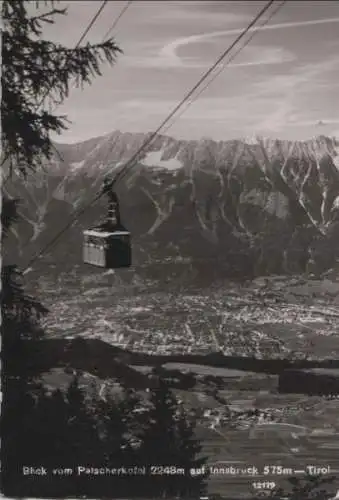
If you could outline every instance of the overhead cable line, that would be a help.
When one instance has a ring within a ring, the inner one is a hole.
[[[249,24],[234,41],[221,55],[217,60],[203,75],[189,92],[184,97],[179,103],[160,125],[141,146],[124,165],[120,170],[111,183],[112,187],[122,176],[126,174],[129,169],[133,167],[139,156],[145,148],[149,146],[154,139],[178,111],[225,58],[233,49],[245,36],[270,7],[274,2],[276,0],[269,0]],[[64,227],[30,260],[24,272],[27,272],[34,263],[48,250],[53,247],[58,240],[73,224],[81,215],[104,195],[103,191],[101,191],[86,205],[75,213]]]
[[[174,116],[174,120],[166,126],[162,133],[166,133],[174,124],[185,112],[197,99],[209,86],[221,73],[226,67],[230,63],[234,60],[237,56],[252,40],[256,36],[260,29],[267,25],[283,6],[288,0],[282,0],[280,3],[259,26],[253,27],[247,31],[253,31],[252,35],[229,57],[212,77],[199,91],[192,99],[188,101],[186,106],[180,111],[178,115]]]
[[[102,3],[101,6],[91,20],[85,31],[84,31],[76,45],[75,48],[78,48],[81,43],[85,38],[103,10],[107,3],[107,0]],[[106,41],[106,40],[109,35],[116,27],[121,18],[128,8],[132,4],[133,0],[129,0],[125,6],[114,21],[110,28],[102,38],[102,42]],[[58,150],[52,142],[52,146],[61,161],[64,162],[64,159]],[[110,153],[112,148],[111,147],[107,154],[107,158]],[[6,183],[10,176],[8,176],[5,182]],[[49,173],[44,170],[47,174]],[[39,106],[42,104],[40,102]],[[68,230],[68,225],[67,228]]]
[[[144,143],[128,162],[127,162],[114,179],[113,184],[115,184],[122,176],[126,175],[127,171],[134,166],[134,163],[138,158],[141,152],[156,138],[159,133],[176,114],[179,110],[190,98],[201,85],[213,72],[228,55],[238,43],[239,41],[243,39],[246,35],[256,23],[265,13],[276,0],[269,0],[267,4],[264,6],[250,23],[239,35],[234,41],[221,55],[217,60],[202,76],[194,86],[175,107],[172,111],[163,121],[158,127]]]
[[[133,2],[133,0],[129,0],[126,4],[122,10],[113,22],[113,23],[109,29],[103,37],[102,40],[104,42],[110,34],[116,27],[118,23],[121,19],[123,15],[127,10]],[[103,159],[104,164],[108,159],[109,156],[113,150],[115,143],[113,140],[111,147],[108,150],[104,160]]]
[[[80,45],[87,35],[95,23],[108,2],[108,0],[104,0],[101,5],[96,12],[83,32],[80,38],[76,44],[74,48],[75,49],[79,48]],[[48,88],[42,97],[40,101],[34,110],[36,113],[52,89]],[[52,147],[55,151],[62,162],[64,162],[64,159],[61,154],[54,145],[52,142]],[[2,166],[8,160],[9,156],[8,154],[3,160],[1,164]],[[10,179],[10,173],[5,180],[4,185]]]
[[[89,24],[79,40],[76,45],[74,49],[78,48],[87,35],[94,24],[107,4],[109,0],[105,0],[91,20]],[[131,4],[133,0],[129,0],[106,33],[102,38],[102,42],[106,42],[110,34],[116,27],[121,18]],[[57,155],[62,162],[65,161],[59,151],[53,143],[52,146]]]
[[[109,0],[104,0],[99,8],[92,18],[76,44],[74,48],[74,50],[78,48],[94,25],[99,17],[101,13],[107,4]],[[56,153],[59,159],[63,162],[65,161],[63,157],[59,151],[53,143],[52,142],[52,147]],[[43,97],[38,107],[40,107],[46,97],[51,89],[49,89],[45,95]]]
[[[81,35],[73,50],[77,49],[88,34],[91,29],[95,23],[108,2],[108,0],[104,0],[101,5],[97,11],[91,19],[89,23]],[[49,88],[45,93],[37,107],[37,109],[42,105],[45,99],[48,95],[48,93],[53,89]]]
[[[192,99],[188,101],[186,106],[180,111],[178,115],[174,116],[174,120],[166,126],[162,133],[166,133],[174,124],[185,112],[196,100],[208,87],[220,74],[225,69],[228,64],[232,62],[235,58],[252,40],[260,30],[262,28],[268,24],[271,20],[278,12],[287,1],[288,0],[282,0],[280,3],[259,26],[253,27],[247,31],[253,31],[252,35],[237,49],[235,53],[231,55],[229,59],[223,63],[219,69],[206,84],[199,91]],[[106,160],[110,152],[111,152],[112,148],[111,148],[106,156]]]
[[[287,1],[288,0],[283,0],[258,27],[253,28],[253,33],[237,51],[224,63],[206,84],[199,91],[192,99],[193,100],[188,101],[186,107],[181,110],[181,111],[174,119],[165,129],[164,132],[167,132],[174,124],[197,99],[224,70],[228,64],[232,62],[235,58],[252,40],[257,34],[261,28],[268,24],[271,20],[274,17]]]
[[[95,23],[108,2],[108,0],[104,0],[96,13],[93,17],[89,24],[85,30],[77,43],[75,47],[75,49],[79,47],[79,46],[85,38]]]
[[[116,27],[118,23],[124,14],[130,6],[132,4],[133,0],[129,0],[123,8],[109,29],[106,33],[103,38],[103,40],[106,40],[114,30]]]

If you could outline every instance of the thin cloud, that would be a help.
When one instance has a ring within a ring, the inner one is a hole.
[[[160,69],[181,69],[186,70],[207,68],[214,60],[199,61],[197,57],[190,57],[174,59],[155,54],[151,55],[146,55],[134,56],[130,55],[121,60],[121,65],[125,65],[131,67],[136,67]],[[239,62],[233,62],[227,65],[228,68],[246,67],[268,65],[275,65],[294,61],[296,58],[294,54],[286,49],[278,47],[251,46],[243,51],[242,55],[246,60]],[[224,65],[220,63],[220,68]],[[217,54],[212,57],[216,58]]]
[[[300,92],[305,93],[306,90],[310,89],[314,90],[318,88],[319,82],[315,79],[319,76],[323,77],[325,73],[336,71],[339,65],[339,56],[336,56],[329,59],[314,63],[305,64],[296,66],[289,74],[280,74],[267,77],[261,81],[252,84],[253,91],[259,96],[260,95],[280,94],[283,92],[288,92],[292,90],[296,92]]]
[[[287,98],[285,100],[278,102],[272,113],[268,113],[264,119],[256,124],[255,128],[259,132],[267,130],[277,133],[285,127],[289,120],[289,117],[294,108],[293,104],[291,99]]]
[[[336,2],[320,2],[302,2],[290,2],[288,8],[282,10],[282,17],[276,17],[272,23],[257,30],[262,32],[227,67],[180,117],[167,132],[174,137],[190,139],[209,136],[216,140],[247,136],[257,133],[278,137],[298,139],[321,134],[330,135],[338,130],[337,83],[339,79],[339,59],[337,32],[339,19]],[[70,137],[87,138],[108,133],[115,129],[132,132],[155,130],[195,83],[201,75],[216,59],[228,43],[239,34],[257,9],[256,2],[180,1],[169,2],[135,1],[120,23],[118,41],[124,51],[114,67],[105,67],[102,78],[98,78],[82,92],[74,90],[65,104],[58,109],[59,114],[66,114],[73,123],[62,139],[67,142]],[[58,39],[62,43],[72,45],[92,15],[93,2],[71,2],[69,15],[63,24],[46,27],[46,38]],[[99,40],[124,2],[108,2],[106,13],[92,29],[88,40]],[[324,126],[317,126],[318,121],[324,121]]]
[[[314,96],[318,85],[317,76],[323,76],[326,71],[335,69],[339,61],[338,56],[329,60],[323,61],[316,64],[309,64],[294,68],[294,72],[288,75],[276,75],[266,79],[259,83],[254,83],[252,86],[253,98],[267,97],[265,98],[276,97],[276,104],[272,112],[268,111],[273,108],[267,107],[267,115],[263,121],[258,121],[255,127],[259,130],[271,130],[277,133],[285,127],[289,128],[293,127],[304,128],[315,126],[319,118],[299,119],[296,111],[300,105],[300,94],[304,100],[309,96],[310,102],[308,107],[307,114],[311,115]],[[317,105],[321,103],[322,93],[319,93]],[[336,119],[330,119],[333,124],[337,123]],[[324,123],[329,121],[322,119]]]
[[[161,50],[159,55],[170,60],[175,61],[180,65],[180,58],[177,53],[177,50],[181,47],[207,40],[211,38],[229,35],[237,35],[242,33],[243,29],[238,28],[229,30],[215,31],[210,33],[206,33],[198,35],[194,35],[187,37],[178,38],[169,44],[165,45]],[[247,32],[260,31],[267,31],[299,27],[306,27],[325,24],[339,23],[339,17],[329,18],[315,20],[291,22],[281,23],[252,28]]]
[[[198,121],[203,120],[211,123],[216,121],[220,121],[231,124],[237,122],[242,123],[244,120],[250,124],[254,125],[258,118],[265,119],[267,112],[267,105],[271,106],[275,104],[275,99],[266,98],[260,97],[256,98],[251,96],[225,97],[218,98],[214,97],[200,98],[181,115],[178,121]],[[141,120],[144,113],[151,116],[163,117],[176,106],[177,100],[165,99],[155,101],[151,100],[134,100],[125,102],[120,105],[121,112],[129,113],[132,109],[137,112]]]

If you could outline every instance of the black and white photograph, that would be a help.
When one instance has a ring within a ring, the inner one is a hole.
[[[339,500],[339,2],[335,0],[105,0],[2,0],[1,5],[1,465],[0,493],[3,499],[184,500]]]

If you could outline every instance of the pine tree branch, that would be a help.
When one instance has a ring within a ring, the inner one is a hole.
[[[55,24],[55,20],[50,18],[53,16],[58,15],[67,15],[67,8],[62,9],[58,9],[54,8],[48,12],[44,13],[40,15],[31,17],[29,21],[33,23],[39,21],[47,22],[47,23],[51,24]]]
[[[23,0],[12,2],[5,0],[3,4],[3,16],[4,24],[2,54],[3,65],[1,78],[2,90],[2,127],[4,156],[23,173],[28,169],[35,169],[53,156],[50,134],[54,132],[58,134],[67,129],[65,117],[56,116],[51,112],[45,112],[46,102],[50,106],[60,105],[69,95],[71,87],[81,88],[92,83],[94,78],[102,75],[101,66],[106,63],[112,66],[122,51],[112,38],[102,43],[88,44],[72,49],[41,39],[41,22],[54,22],[53,16],[63,15],[67,12],[63,9],[52,8],[49,12],[29,18]]]
[[[113,46],[116,53],[124,54],[124,51],[116,45],[115,39],[112,37],[103,42],[93,43],[92,44],[88,43],[85,45],[81,45],[75,48],[67,47],[62,46],[51,42],[46,42],[50,46],[49,50],[46,50],[46,53],[54,54],[55,53],[62,53],[67,54],[74,55],[78,52],[79,53],[83,52],[84,48],[87,51],[89,46],[93,50],[98,50],[103,49],[107,46]],[[114,58],[113,63],[116,62]]]
[[[2,286],[0,298],[1,298],[2,311],[5,317],[8,316],[14,315],[17,319],[35,316],[36,319],[39,319],[49,311],[37,300],[25,293],[21,283],[20,282],[21,275],[16,266],[12,265],[7,266],[3,266],[1,272],[1,282]]]

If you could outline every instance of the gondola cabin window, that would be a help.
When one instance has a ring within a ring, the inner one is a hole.
[[[131,263],[131,247],[130,234],[127,230],[105,231],[99,229],[85,230],[84,234],[83,261],[88,264],[103,268],[112,269],[124,267],[130,267]]]

